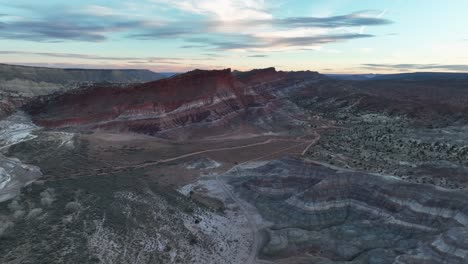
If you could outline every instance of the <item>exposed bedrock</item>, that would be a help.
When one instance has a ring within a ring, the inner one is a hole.
[[[273,92],[280,87],[289,87],[291,83],[301,80],[318,78],[319,74],[310,72],[304,75],[296,75],[292,73],[278,72],[272,68],[244,73],[232,74],[230,69],[209,71],[197,70],[170,78],[125,88],[116,89],[112,87],[95,87],[88,89],[70,92],[45,101],[36,101],[24,108],[33,116],[34,121],[42,126],[56,128],[76,127],[84,129],[98,129],[135,132],[149,134],[154,134],[176,128],[184,127],[196,124],[204,124],[208,126],[226,125],[235,117],[246,121],[248,113],[255,109],[255,114],[270,114],[281,106]]]
[[[100,87],[66,94],[46,103],[39,103],[31,106],[29,110],[34,116],[37,123],[49,127],[87,126],[94,128],[124,130],[147,133],[153,133],[193,123],[214,121],[241,110],[256,101],[261,102],[262,98],[254,98],[256,94],[238,87],[231,75],[230,70],[221,71],[195,71],[182,75],[125,89],[115,89],[111,87]]]
[[[468,246],[468,215],[467,194],[460,191],[447,190],[427,185],[411,184],[391,177],[348,171],[338,171],[296,159],[281,159],[256,168],[234,170],[225,176],[241,197],[255,205],[265,220],[273,224],[267,229],[268,239],[261,253],[261,257],[276,260],[285,259],[295,256],[305,255],[312,260],[322,258],[332,262],[349,261],[349,263],[465,263]]]
[[[122,70],[116,69],[112,70],[86,69],[68,69],[50,68],[0,64],[0,91],[9,91],[29,97],[48,94],[62,90],[68,90],[79,86],[79,84],[108,82],[113,83],[139,83],[162,79],[163,75],[147,70]]]
[[[2,119],[13,113],[18,108],[28,102],[29,99],[19,96],[12,95],[8,93],[0,91],[0,119]]]
[[[36,136],[32,133],[39,128],[33,124],[28,116],[21,112],[17,112],[0,121],[0,197],[0,202],[10,199],[19,194],[21,188],[31,183],[43,175],[38,167],[22,163],[19,159],[6,157],[1,153],[5,152],[9,147],[22,142],[34,139]]]
[[[35,166],[23,164],[20,160],[13,158],[8,158],[0,154],[0,202],[2,202],[13,198],[20,193],[21,188],[31,183],[37,179],[42,176],[42,174],[39,168]]]
[[[65,69],[9,65],[0,63],[0,119],[5,117],[17,110],[20,107],[28,103],[38,96],[45,96],[57,93],[62,93],[67,91],[91,86],[97,83],[113,83],[116,88],[134,83],[141,83],[160,79],[165,77],[163,75],[146,70],[105,70],[83,69]]]

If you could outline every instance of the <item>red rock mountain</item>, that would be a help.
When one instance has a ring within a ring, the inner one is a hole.
[[[279,80],[283,78],[288,74],[284,72],[277,72],[275,68],[271,67],[272,68],[260,69],[256,69],[251,71],[245,72],[234,72],[235,77],[242,82],[246,84],[253,85],[265,83]]]
[[[143,84],[124,88],[108,87],[94,87],[89,89],[69,92],[41,102],[37,102],[31,105],[28,110],[37,124],[47,127],[77,127],[93,129],[128,131],[149,134],[155,134],[159,132],[189,125],[203,123],[210,125],[226,122],[232,118],[240,117],[246,113],[246,109],[264,105],[275,97],[260,87],[269,87],[276,82],[284,82],[288,74],[284,72],[277,72],[273,67],[268,69],[232,74],[230,69],[207,71],[197,70],[169,78]]]

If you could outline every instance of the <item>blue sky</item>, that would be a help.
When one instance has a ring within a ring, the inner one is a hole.
[[[468,71],[468,0],[441,1],[437,0],[381,0],[377,1],[361,0],[205,0],[75,1],[50,0],[46,1],[20,0],[12,1],[0,0],[0,62],[55,67],[118,68],[144,68],[156,71],[185,71],[197,68],[206,69],[230,68],[244,70],[274,66],[281,70],[315,70],[327,73],[372,73],[422,71]]]

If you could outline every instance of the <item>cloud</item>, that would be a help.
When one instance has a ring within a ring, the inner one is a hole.
[[[98,28],[92,29],[88,27],[84,27],[68,24],[56,24],[56,23],[25,21],[26,22],[8,23],[4,23],[2,26],[3,30],[0,33],[0,38],[7,39],[17,39],[35,41],[39,41],[56,42],[62,40],[77,40],[95,42],[103,41],[107,39],[101,32],[103,31]]]
[[[265,55],[262,55],[258,54],[260,55],[250,55],[246,57],[255,58],[265,58],[269,56]]]
[[[318,50],[320,45],[345,41],[348,40],[362,38],[368,38],[373,37],[373,35],[365,34],[351,34],[341,34],[325,35],[301,37],[258,37],[250,35],[226,36],[224,41],[220,41],[212,38],[194,38],[188,39],[189,41],[203,44],[211,46],[216,50],[231,50],[266,51],[272,51],[293,49],[312,50]]]
[[[164,27],[160,27],[162,28],[149,29],[142,33],[131,34],[127,35],[127,38],[142,40],[152,40],[164,38],[177,38],[186,35],[191,35],[195,33],[194,31],[189,29],[190,28],[178,28]]]
[[[210,61],[215,59],[213,58],[188,58],[166,57],[121,57],[103,56],[86,54],[68,53],[61,53],[39,52],[12,51],[11,51],[0,51],[0,55],[26,55],[33,56],[52,57],[56,58],[77,59],[87,60],[104,61],[113,61],[117,63],[140,64],[185,64],[190,63],[194,61]]]
[[[201,55],[209,57],[224,57],[224,56],[220,54],[210,53],[205,53],[201,54]]]
[[[374,17],[363,16],[361,13],[354,13],[350,14],[338,16],[324,17],[294,17],[283,19],[277,19],[273,21],[273,24],[280,26],[287,27],[311,27],[328,28],[349,27],[372,26],[387,25],[392,23],[392,21],[385,19]]]
[[[182,48],[204,48],[221,51],[225,50],[264,51],[307,50],[317,50],[322,45],[337,42],[341,42],[354,39],[375,37],[374,35],[358,33],[343,29],[366,26],[378,26],[391,24],[392,21],[382,18],[370,17],[368,12],[358,12],[344,15],[327,17],[298,17],[259,19],[250,18],[239,20],[222,20],[218,18],[211,20],[196,20],[189,23],[180,21],[170,22],[149,29],[145,29],[141,32],[129,35],[128,37],[143,40],[155,40],[163,38],[178,38],[187,42],[193,42],[194,44],[183,45]]]
[[[453,71],[468,71],[468,65],[443,64],[374,64],[368,63],[370,64],[362,64],[363,67],[369,69],[377,69],[375,68],[382,69],[391,70],[412,71],[436,70]]]
[[[164,13],[161,8],[175,9],[183,13],[164,20],[161,16],[151,16],[142,14],[130,14],[121,6],[109,7],[97,5],[71,6],[64,5],[58,6],[23,6],[15,7],[26,10],[24,17],[5,20],[0,16],[0,39],[15,39],[42,42],[56,42],[73,41],[96,42],[112,41],[116,39],[124,39],[155,41],[166,40],[179,40],[184,42],[180,48],[192,48],[221,51],[243,51],[260,52],[298,50],[320,50],[322,45],[364,38],[375,37],[370,34],[362,34],[348,29],[366,26],[381,26],[393,23],[389,20],[374,16],[379,12],[364,11],[335,16],[321,17],[291,17],[275,18],[265,0],[181,0],[177,1],[167,0],[151,0],[157,10]]]
[[[162,37],[184,37],[205,34],[248,34],[246,33],[238,33],[252,31],[251,35],[263,35],[267,34],[284,36],[291,32],[296,32],[302,34],[313,34],[318,32],[322,33],[333,29],[354,27],[387,25],[393,22],[386,19],[364,16],[360,13],[347,14],[347,15],[327,17],[293,17],[278,19],[248,19],[231,21],[213,20],[199,20],[188,23],[185,21],[163,23],[157,26],[142,29],[144,33],[130,34],[129,38],[146,39],[158,39]]]
[[[110,64],[110,63],[50,63],[24,62],[19,65],[33,66],[40,67],[65,68],[75,68],[98,69],[148,69],[157,72],[185,72],[191,70],[195,68],[206,69],[224,69],[229,67],[223,65],[209,65],[192,63],[182,64],[157,63],[151,64],[127,63],[123,63],[119,64],[115,63]],[[7,64],[16,65],[20,64],[13,62],[4,62]]]
[[[152,0],[152,2],[159,4],[163,4],[167,6],[189,12],[203,15],[207,15],[216,20],[226,21],[252,19],[271,19],[272,15],[269,13],[264,0],[215,0],[217,1],[209,0],[180,0],[176,1],[170,0]]]
[[[34,41],[57,42],[68,40],[78,41],[97,42],[108,40],[108,35],[112,33],[129,30],[141,27],[143,21],[133,20],[122,20],[114,16],[107,16],[83,14],[59,8],[52,8],[48,11],[39,10],[32,15],[26,18],[21,18],[11,19],[5,22],[0,22],[2,26],[2,31],[0,31],[0,38],[7,39],[17,39]]]
[[[91,60],[130,60],[147,59],[147,60],[154,57],[139,58],[135,57],[111,57],[107,56],[91,55],[86,54],[68,53],[62,53],[40,52],[36,52],[14,51],[0,51],[0,54],[8,55],[12,54],[21,55],[28,55],[45,56],[49,57],[66,58],[88,59]],[[171,59],[175,59],[173,58],[168,58]]]
[[[184,45],[182,46],[179,47],[185,49],[198,48],[208,48],[208,46],[206,45]]]

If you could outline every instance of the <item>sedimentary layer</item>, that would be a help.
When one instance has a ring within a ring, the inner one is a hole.
[[[453,263],[463,263],[465,251],[468,246],[465,234],[468,229],[468,207],[465,202],[468,198],[467,193],[439,188],[433,186],[408,183],[389,176],[375,175],[352,171],[339,171],[297,159],[286,158],[252,169],[234,170],[224,176],[241,196],[255,206],[266,220],[272,223],[267,230],[269,239],[262,252],[265,258],[277,259],[309,253],[316,257],[322,257],[334,261],[351,261],[351,263],[392,263],[398,259],[404,263],[421,263],[408,261],[416,258],[421,251],[425,257],[435,256],[430,263],[447,263],[437,260],[449,256]],[[378,258],[380,262],[371,262],[371,258]],[[455,229],[460,231],[447,231]]]

